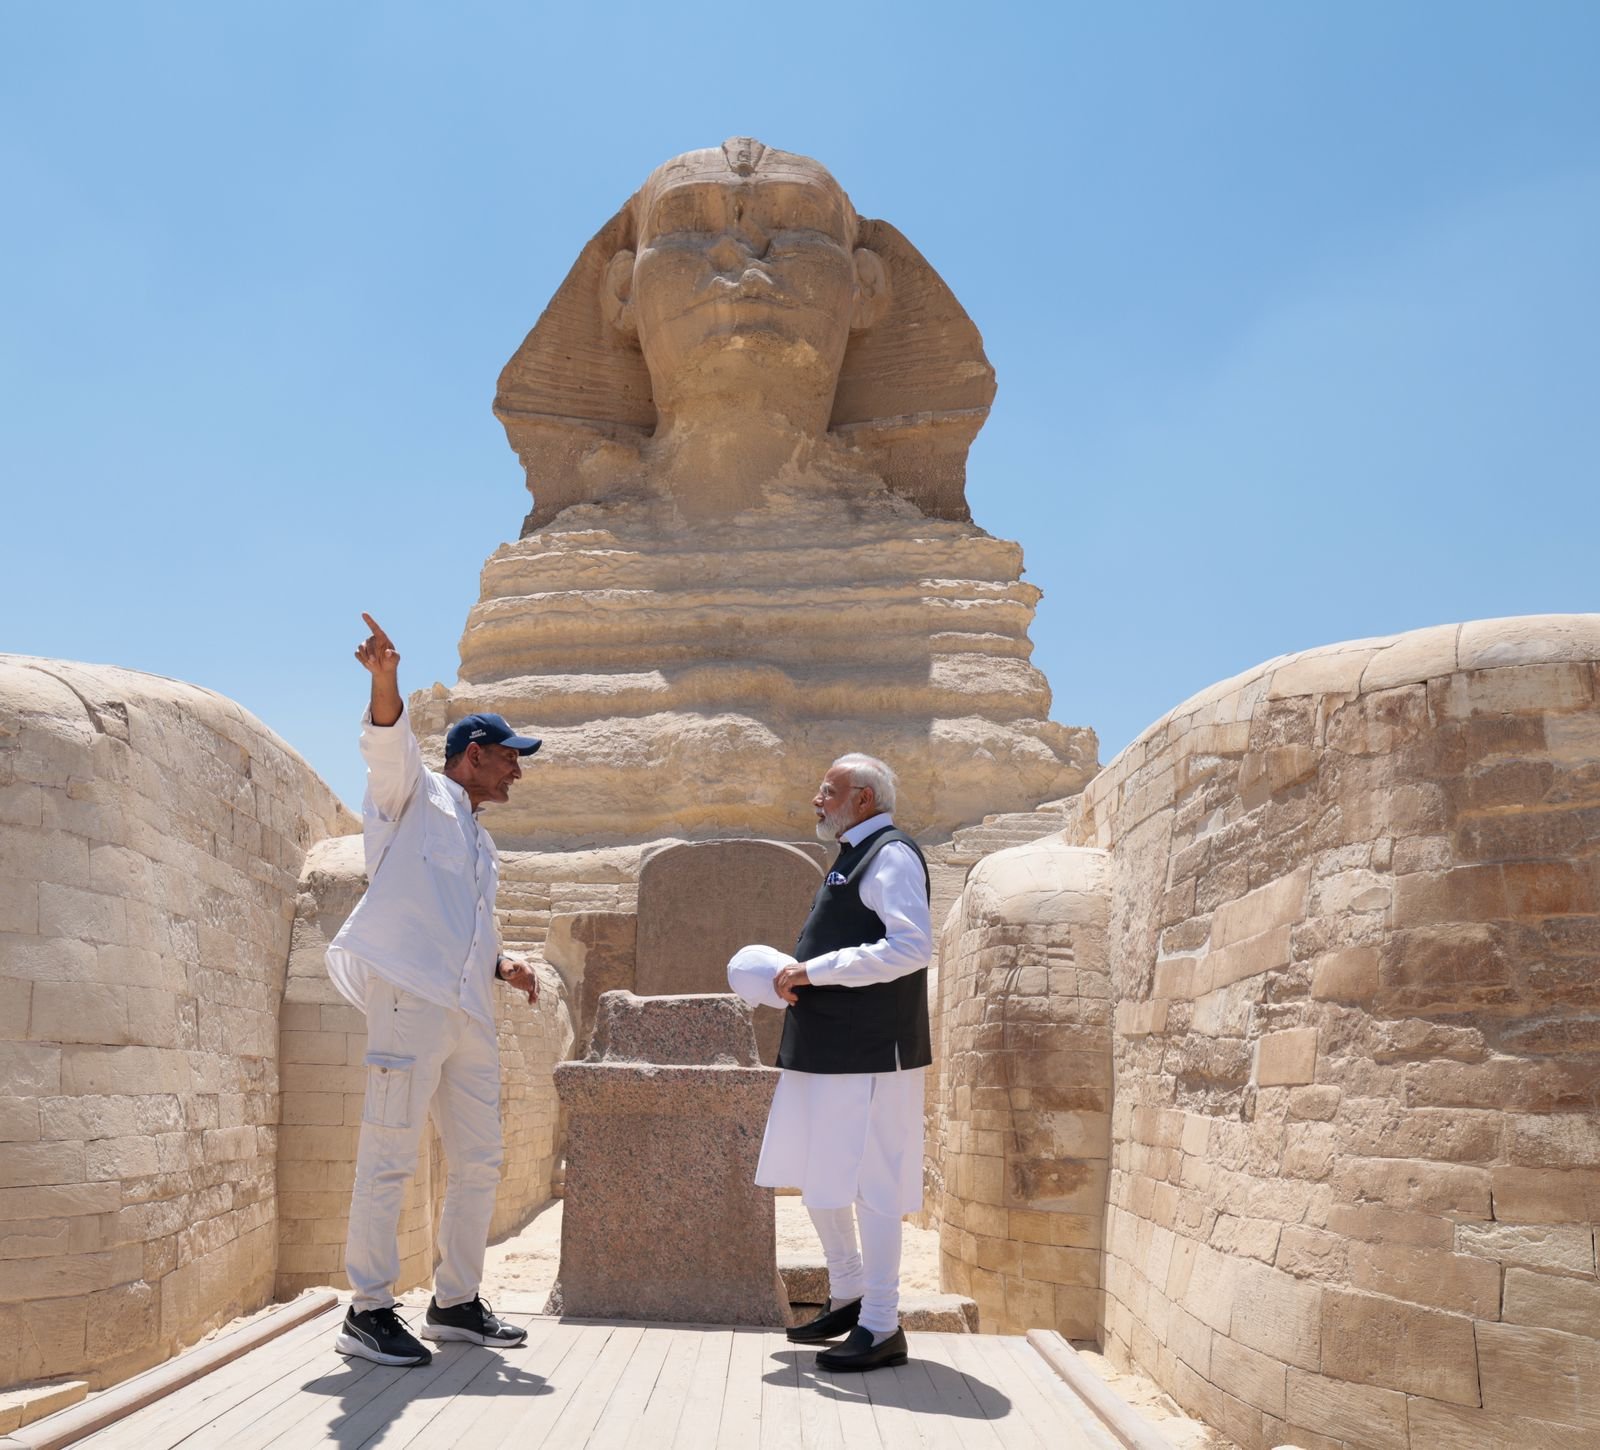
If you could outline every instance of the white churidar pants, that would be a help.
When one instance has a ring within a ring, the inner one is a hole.
[[[828,1209],[810,1208],[808,1212],[817,1231],[827,1261],[830,1297],[837,1300],[862,1299],[859,1324],[876,1334],[889,1334],[898,1327],[898,1288],[902,1240],[902,1218],[876,1212],[860,1201],[851,1207]],[[857,1238],[857,1222],[860,1230],[859,1248]]]
[[[869,1074],[815,1074],[783,1069],[773,1098],[756,1175],[759,1186],[798,1187],[822,1243],[829,1270],[830,1297],[840,1299],[862,1298],[861,1324],[878,1335],[897,1329],[902,1216],[921,1208],[924,1134],[924,1068]]]
[[[391,1305],[399,1275],[398,1226],[406,1185],[415,1173],[424,1125],[431,1111],[448,1163],[447,1189],[436,1238],[440,1259],[435,1275],[435,1297],[441,1308],[471,1301],[479,1289],[503,1155],[499,1107],[501,1066],[495,1029],[461,1010],[435,1005],[396,988],[373,972],[367,985],[367,1083],[346,1249],[346,1268],[357,1312]]]

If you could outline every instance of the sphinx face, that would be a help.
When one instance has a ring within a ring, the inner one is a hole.
[[[638,249],[632,260],[630,310],[659,406],[670,411],[697,393],[727,394],[747,385],[768,405],[789,401],[807,415],[820,409],[825,423],[858,302],[858,262],[853,249],[855,221],[841,188],[818,164],[796,157],[774,174],[737,175],[728,170],[719,153],[692,153],[658,172],[641,194]]]

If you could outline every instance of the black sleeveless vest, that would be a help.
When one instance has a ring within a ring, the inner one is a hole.
[[[777,1063],[782,1068],[820,1074],[871,1073],[927,1066],[932,1062],[927,1004],[927,968],[923,968],[889,982],[860,986],[820,985],[799,987],[797,1001],[786,1009]],[[904,842],[916,853],[928,885],[927,864],[915,842],[891,824],[842,850],[819,891],[798,938],[795,954],[801,963],[828,952],[882,940],[887,933],[883,920],[860,900],[860,882],[876,852],[893,840]]]

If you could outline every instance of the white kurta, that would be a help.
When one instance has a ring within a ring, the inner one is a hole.
[[[807,1208],[844,1208],[859,1198],[877,1213],[896,1216],[920,1210],[922,1203],[925,1068],[865,1074],[815,1074],[783,1069],[771,1106],[756,1175],[758,1186],[798,1187]],[[929,965],[933,937],[924,874],[914,850],[893,841],[879,850],[861,878],[860,900],[885,922],[886,936],[878,941],[825,954],[808,963],[808,976],[813,982],[851,986],[890,981]],[[847,831],[841,839],[850,846],[893,822],[882,813]],[[774,951],[773,971],[791,959]]]

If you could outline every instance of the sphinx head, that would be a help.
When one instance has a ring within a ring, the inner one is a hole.
[[[932,268],[891,224],[860,217],[834,177],[817,161],[736,137],[719,147],[689,152],[664,163],[587,245],[543,315],[502,373],[494,408],[525,467],[535,502],[523,532],[534,532],[570,505],[668,495],[687,517],[725,516],[761,503],[765,479],[799,477],[828,490],[888,489],[938,518],[966,519],[964,458],[994,396],[993,376],[976,329]]]

